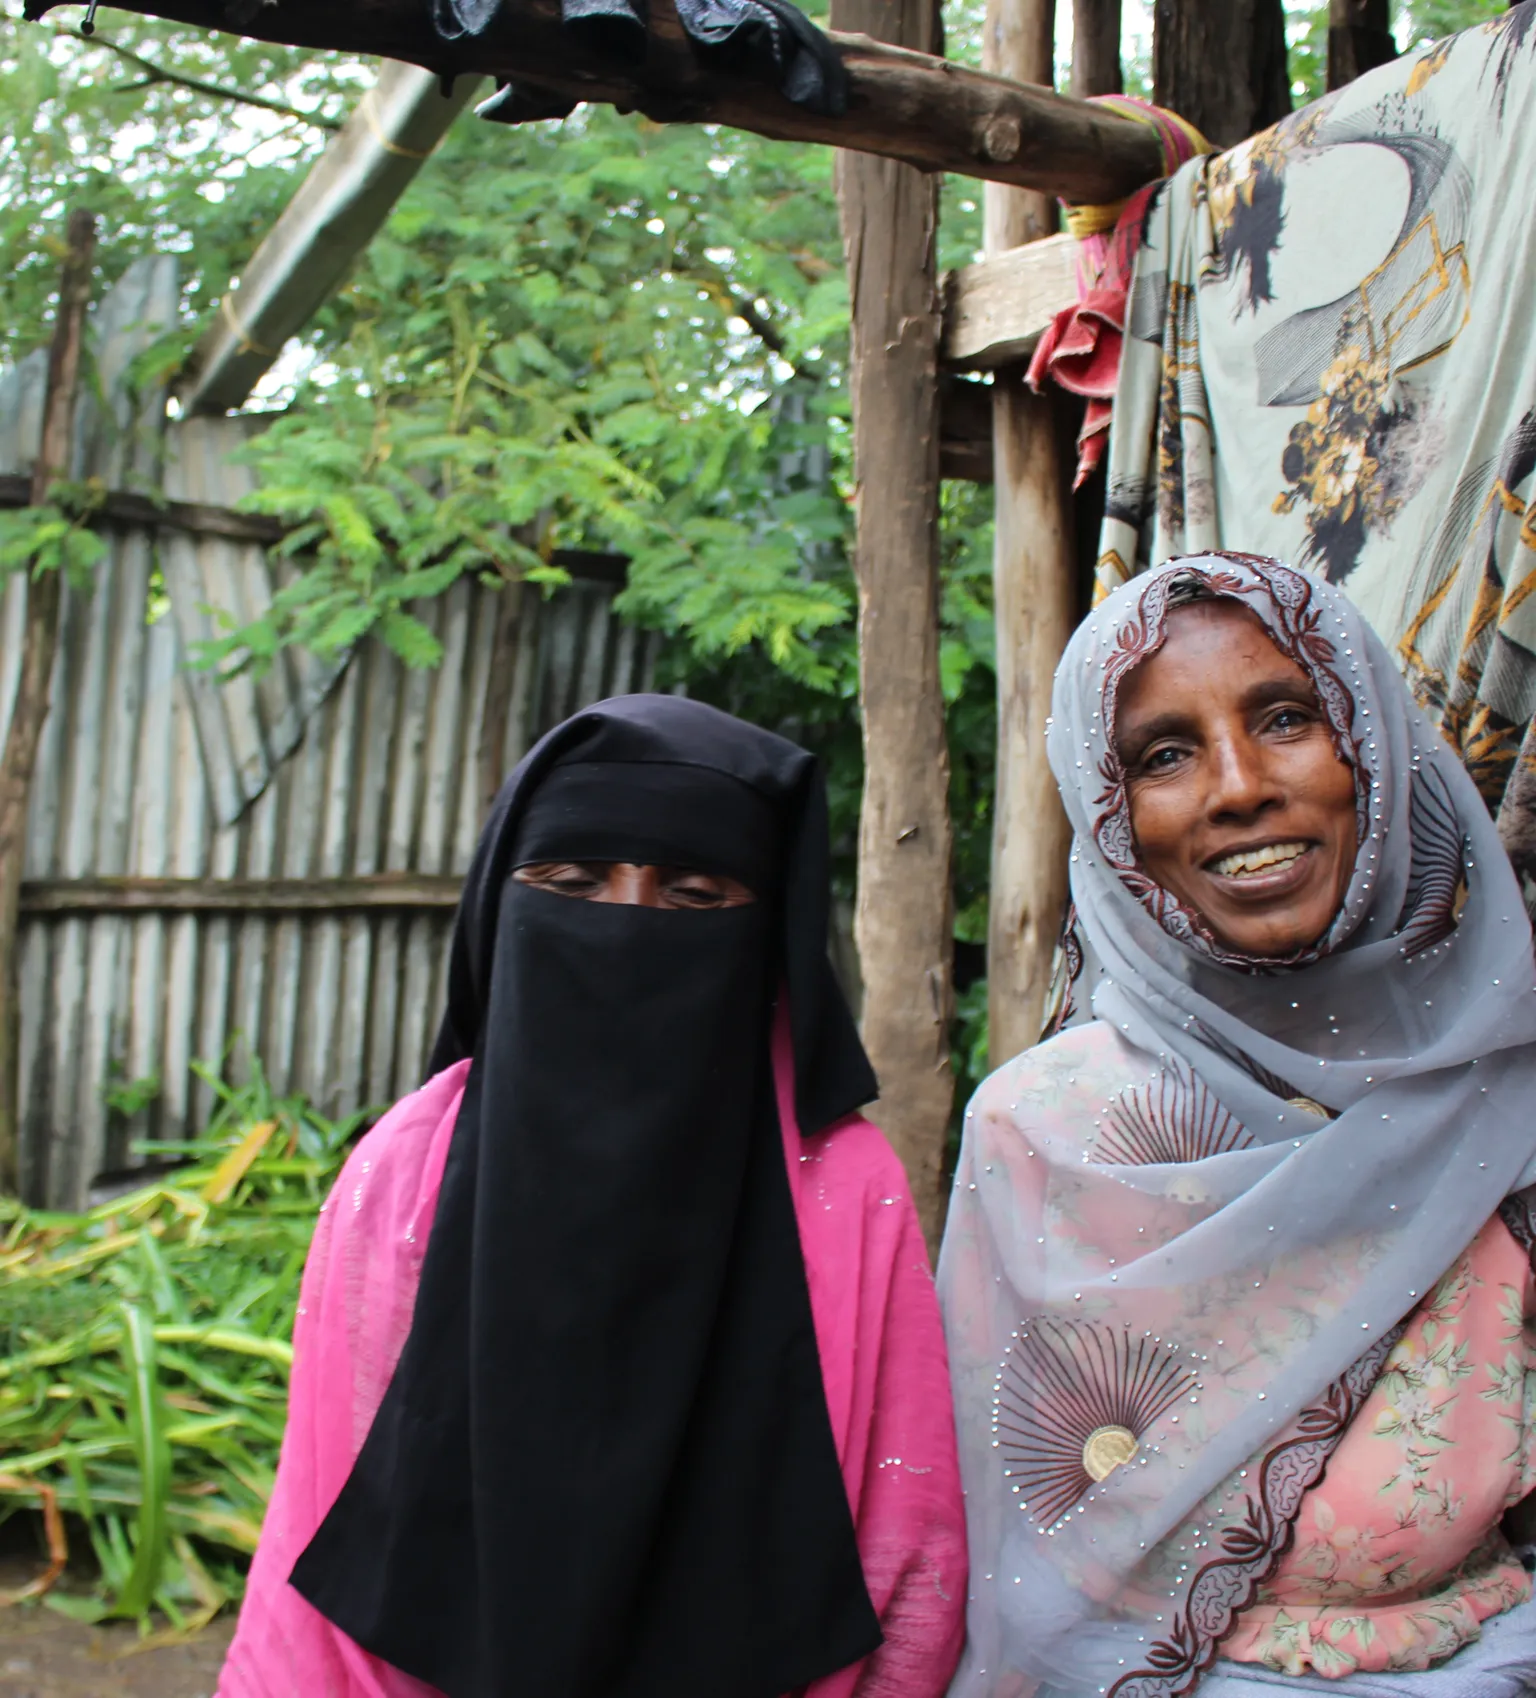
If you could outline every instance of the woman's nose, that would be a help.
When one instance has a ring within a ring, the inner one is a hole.
[[[1208,805],[1211,816],[1247,818],[1283,800],[1262,746],[1244,730],[1224,735],[1213,744],[1213,778]]]

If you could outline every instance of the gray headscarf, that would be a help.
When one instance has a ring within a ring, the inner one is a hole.
[[[939,1276],[951,1352],[972,1545],[970,1642],[951,1698],[1011,1698],[1042,1676],[1063,1693],[1168,1698],[1191,1691],[1235,1617],[1282,1555],[1297,1507],[1368,1392],[1407,1315],[1512,1191],[1536,1179],[1536,990],[1526,908],[1485,807],[1459,762],[1412,701],[1387,651],[1340,591],[1271,560],[1209,554],[1172,562],[1116,591],[1075,634],[1057,672],[1048,751],[1075,834],[1071,883],[1082,946],[1096,964],[1091,1023],[1069,1029],[992,1074],[970,1107]],[[1139,867],[1114,731],[1120,684],[1162,642],[1170,607],[1195,594],[1235,599],[1313,679],[1339,754],[1356,772],[1361,844],[1342,908],[1321,941],[1282,963],[1237,957]]]

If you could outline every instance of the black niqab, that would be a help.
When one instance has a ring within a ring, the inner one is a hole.
[[[814,760],[792,744],[685,699],[640,695],[598,704],[555,730],[518,767],[499,798],[465,885],[450,968],[449,1004],[431,1070],[473,1056],[403,1356],[351,1475],[291,1577],[303,1596],[369,1651],[457,1698],[776,1698],[865,1655],[879,1643],[829,1421],[773,1090],[768,1043],[774,995],[788,985],[801,1127],[814,1133],[874,1095],[874,1082],[826,957],[828,880],[825,805]],[[575,901],[509,880],[515,865],[551,859],[625,859],[733,874],[755,888],[755,904],[697,914]]]

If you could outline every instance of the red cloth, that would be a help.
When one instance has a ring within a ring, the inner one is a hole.
[[[1059,311],[1037,345],[1028,370],[1028,382],[1038,393],[1048,379],[1070,392],[1087,398],[1088,404],[1078,439],[1079,458],[1074,488],[1079,487],[1100,463],[1107,445],[1123,343],[1126,306],[1147,203],[1158,184],[1147,184],[1127,201],[1109,237],[1091,237],[1081,245],[1078,303]]]
[[[812,1683],[802,1698],[941,1698],[958,1661],[964,1633],[967,1553],[946,1352],[926,1251],[902,1167],[879,1130],[857,1115],[807,1140],[796,1127],[787,1016],[780,1014],[774,1044],[776,1087],[827,1400],[869,1591],[886,1638],[871,1658]],[[288,1421],[276,1481],[236,1633],[218,1686],[218,1698],[436,1698],[433,1690],[359,1648],[287,1584],[287,1576],[347,1478],[391,1377],[409,1326],[446,1156],[470,1062],[457,1063],[401,1102],[358,1144],[323,1209],[302,1280]]]

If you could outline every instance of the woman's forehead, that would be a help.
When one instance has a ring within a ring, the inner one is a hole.
[[[1152,698],[1166,688],[1203,689],[1246,685],[1257,677],[1284,677],[1310,686],[1310,675],[1291,657],[1286,655],[1254,612],[1226,597],[1187,602],[1168,611],[1163,641],[1127,673],[1120,687],[1122,718],[1146,708]]]

